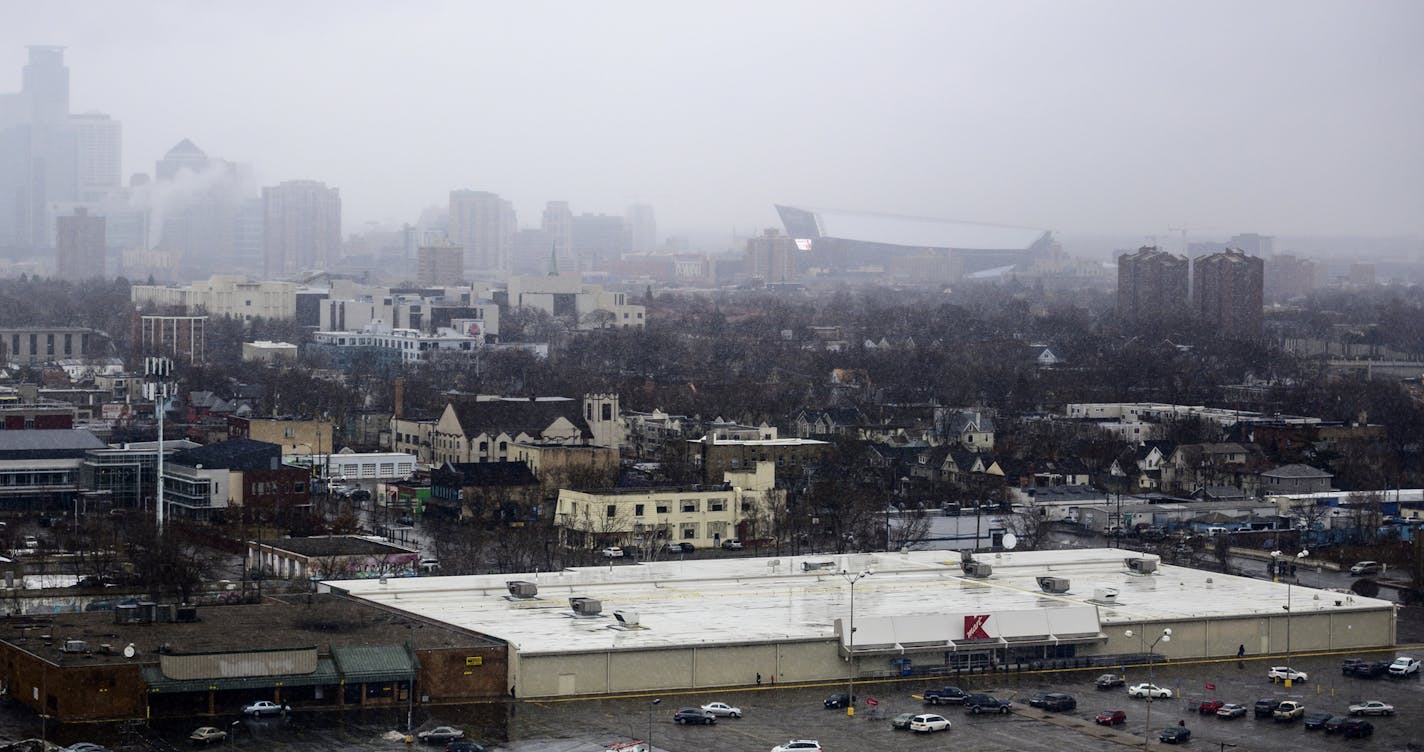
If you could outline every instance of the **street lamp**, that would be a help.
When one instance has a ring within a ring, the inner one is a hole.
[[[237,728],[241,722],[240,720],[231,722],[228,737],[229,746],[235,746],[235,736],[237,732]]]
[[[653,752],[653,720],[654,708],[661,703],[661,698],[655,698],[649,703],[648,710],[648,723],[647,746],[647,752]]]
[[[848,670],[847,716],[854,716],[855,708],[854,681],[855,675],[854,646],[855,628],[854,624],[855,608],[855,586],[861,579],[874,574],[874,569],[867,568],[857,573],[853,573],[843,569],[838,573],[848,582],[850,590],[848,640],[848,650],[847,654]]]
[[[1292,579],[1286,579],[1287,589],[1287,595],[1286,604],[1282,607],[1286,612],[1286,645],[1285,660],[1286,667],[1284,682],[1286,688],[1292,687],[1292,682],[1290,661],[1291,651],[1291,607]],[[1287,555],[1277,549],[1270,554],[1275,562],[1277,577],[1281,576],[1282,559]],[[1294,555],[1297,562],[1306,558],[1310,553],[1306,550],[1302,550]],[[1295,562],[1291,562],[1291,574],[1293,578]]]
[[[1152,704],[1154,699],[1152,690],[1155,686],[1155,677],[1154,662],[1149,654],[1159,642],[1170,642],[1172,634],[1172,628],[1164,628],[1158,636],[1150,645],[1146,645],[1145,632],[1140,634],[1140,640],[1144,647],[1142,653],[1148,654],[1149,674],[1148,689],[1146,693],[1146,724],[1144,732],[1144,749],[1149,748],[1151,729],[1151,716]],[[1135,633],[1130,629],[1124,632],[1125,636],[1131,638]]]

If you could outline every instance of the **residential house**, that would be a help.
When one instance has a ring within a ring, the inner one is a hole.
[[[1262,490],[1264,494],[1285,494],[1323,492],[1331,490],[1333,474],[1304,464],[1287,464],[1265,472],[1261,474]]]
[[[688,417],[683,415],[672,415],[655,408],[651,413],[631,411],[623,413],[625,442],[619,449],[633,459],[654,460],[661,458],[666,445],[672,442],[678,442],[690,435],[692,423]]]
[[[1236,442],[1189,444],[1177,446],[1168,461],[1162,465],[1162,484],[1165,491],[1189,493],[1207,486],[1235,486],[1250,496],[1257,496],[1260,480],[1259,474],[1267,464],[1258,449],[1246,447]]]
[[[935,427],[937,435],[942,442],[956,444],[975,452],[991,452],[994,447],[994,424],[990,415],[978,410],[964,410],[936,409],[935,414]]]
[[[391,417],[390,426],[391,447],[394,452],[410,454],[416,456],[420,465],[427,466],[434,464],[434,435],[440,416],[396,416]]]
[[[834,407],[823,409],[801,409],[793,419],[792,424],[796,436],[802,438],[817,438],[829,436],[853,436],[859,427],[866,422],[865,415],[856,407]]]

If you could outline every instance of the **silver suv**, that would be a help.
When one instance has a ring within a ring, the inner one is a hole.
[[[1374,575],[1379,574],[1381,570],[1381,566],[1378,562],[1372,561],[1361,561],[1356,563],[1350,568],[1349,573],[1355,576]]]

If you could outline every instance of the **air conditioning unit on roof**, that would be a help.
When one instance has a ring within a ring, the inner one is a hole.
[[[988,578],[992,573],[992,565],[986,562],[983,562],[970,560],[961,562],[961,567],[965,575],[969,577],[980,578]]]
[[[570,606],[576,615],[581,616],[596,616],[601,614],[602,605],[600,600],[593,598],[576,596],[569,599]]]
[[[1060,577],[1050,576],[1041,576],[1037,578],[1037,583],[1041,590],[1047,593],[1060,594],[1068,592],[1070,584],[1069,579]]]
[[[1158,567],[1158,560],[1154,559],[1139,557],[1125,558],[1125,564],[1130,571],[1140,574],[1147,574],[1156,571]]]
[[[508,592],[512,598],[523,599],[534,598],[538,592],[538,587],[536,583],[528,581],[507,581]]]

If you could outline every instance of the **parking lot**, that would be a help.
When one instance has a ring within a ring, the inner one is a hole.
[[[765,687],[723,692],[650,695],[588,700],[541,701],[413,708],[415,730],[445,724],[465,729],[468,737],[510,752],[598,752],[610,741],[648,738],[650,729],[655,749],[676,752],[716,749],[731,752],[763,752],[791,738],[817,738],[829,749],[920,750],[962,748],[983,752],[1080,752],[1141,747],[1147,727],[1147,703],[1128,698],[1123,690],[1097,691],[1092,684],[1099,670],[1067,672],[981,675],[956,681],[965,689],[1014,699],[1014,713],[971,717],[955,706],[928,707],[915,697],[929,687],[954,681],[897,680],[857,684],[860,705],[856,717],[822,707],[822,698],[844,686]],[[1421,737],[1417,716],[1424,707],[1424,688],[1419,680],[1359,679],[1340,675],[1341,655],[1316,655],[1291,661],[1311,679],[1287,689],[1266,680],[1266,668],[1280,659],[1158,664],[1149,671],[1156,684],[1180,691],[1180,697],[1152,703],[1152,747],[1162,749],[1154,732],[1183,720],[1193,735],[1188,748],[1219,750],[1228,743],[1240,750],[1332,750],[1356,745],[1383,750],[1400,750]],[[233,729],[228,748],[255,750],[387,750],[407,748],[403,741],[383,736],[406,725],[406,708],[338,713],[294,713],[291,718],[164,721],[137,728],[127,738],[118,725],[47,727],[52,742],[97,741],[121,749],[170,749],[184,747],[187,734],[201,724]],[[1355,741],[1304,729],[1300,722],[1282,723],[1252,717],[1224,720],[1196,713],[1198,702],[1213,697],[1247,706],[1266,696],[1303,701],[1308,709],[1342,714],[1352,702],[1378,699],[1395,705],[1397,716],[1373,719],[1374,738]],[[676,726],[671,719],[676,708],[721,700],[742,708],[743,719],[723,719],[711,726]],[[922,736],[891,729],[889,719],[900,712],[942,712],[954,725],[949,732]],[[0,712],[0,738],[40,737],[39,719],[12,704]],[[1041,690],[1065,691],[1077,697],[1077,710],[1049,714],[1026,706],[1026,698]],[[1104,709],[1125,709],[1128,723],[1115,729],[1095,725],[1091,718]],[[1129,684],[1148,680],[1148,667],[1127,667]],[[1356,655],[1373,659],[1393,655],[1364,653]],[[879,705],[872,712],[865,700],[874,697]]]

